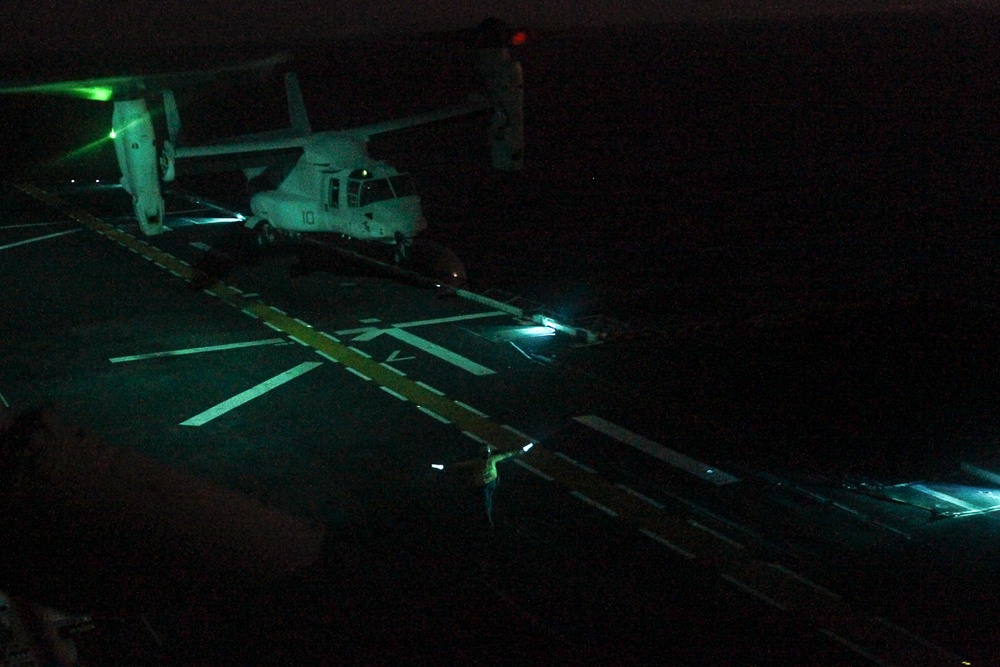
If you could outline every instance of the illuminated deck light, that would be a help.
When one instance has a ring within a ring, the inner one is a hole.
[[[551,336],[555,334],[555,330],[549,326],[529,326],[521,329],[519,333],[525,336]]]

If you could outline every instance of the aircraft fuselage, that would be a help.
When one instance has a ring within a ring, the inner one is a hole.
[[[359,240],[395,243],[401,238],[411,239],[427,227],[421,211],[420,201],[409,175],[401,173],[385,162],[374,160],[368,155],[365,142],[333,132],[319,134],[305,146],[303,154],[277,188],[258,192],[251,200],[252,217],[248,223],[250,227],[266,222],[276,229],[291,233],[320,232],[340,233]]]

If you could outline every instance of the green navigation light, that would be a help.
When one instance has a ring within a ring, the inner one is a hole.
[[[91,86],[89,87],[73,87],[68,89],[66,93],[73,96],[95,101],[99,101],[103,102],[111,100],[113,96],[113,92],[112,88],[105,86]]]
[[[112,129],[109,134],[109,138],[114,139],[116,138],[117,134],[117,132],[113,129]]]

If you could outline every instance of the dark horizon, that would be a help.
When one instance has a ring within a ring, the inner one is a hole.
[[[831,18],[863,14],[894,13],[943,13],[967,11],[998,11],[1000,4],[997,0],[834,0],[819,2],[755,0],[735,4],[729,0],[679,0],[668,6],[660,0],[642,0],[615,3],[591,2],[497,0],[472,4],[442,0],[436,3],[367,3],[333,6],[316,0],[293,4],[247,0],[204,0],[194,12],[189,3],[142,0],[77,2],[71,11],[62,3],[5,3],[0,9],[0,22],[7,31],[0,46],[0,57],[69,50],[203,48],[249,41],[267,44],[339,40],[375,36],[417,35],[433,31],[463,29],[494,15],[511,24],[539,30],[577,30],[603,26],[618,27],[668,23],[712,23],[741,21]]]

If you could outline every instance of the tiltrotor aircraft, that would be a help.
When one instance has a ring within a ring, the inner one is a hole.
[[[227,169],[241,168],[248,180],[266,186],[252,196],[247,226],[257,231],[260,243],[269,243],[281,235],[295,236],[312,232],[333,232],[358,240],[396,244],[396,259],[402,258],[413,238],[427,226],[411,176],[369,156],[366,143],[375,135],[492,109],[489,134],[493,167],[504,170],[519,170],[523,163],[523,79],[520,63],[511,59],[509,47],[524,42],[525,32],[511,30],[498,21],[488,19],[475,30],[479,76],[484,91],[468,104],[347,130],[312,132],[295,73],[285,74],[290,127],[273,132],[243,136],[199,146],[179,146],[180,117],[172,88],[175,83],[183,85],[199,78],[212,78],[221,71],[138,77],[123,77],[11,87],[1,91],[68,94],[113,103],[111,135],[121,173],[121,185],[131,196],[135,215],[144,234],[153,235],[163,233],[165,214],[161,183],[170,183],[186,161],[225,160]],[[168,138],[158,142],[147,98],[162,94]],[[273,59],[230,69],[245,69],[274,65]]]

